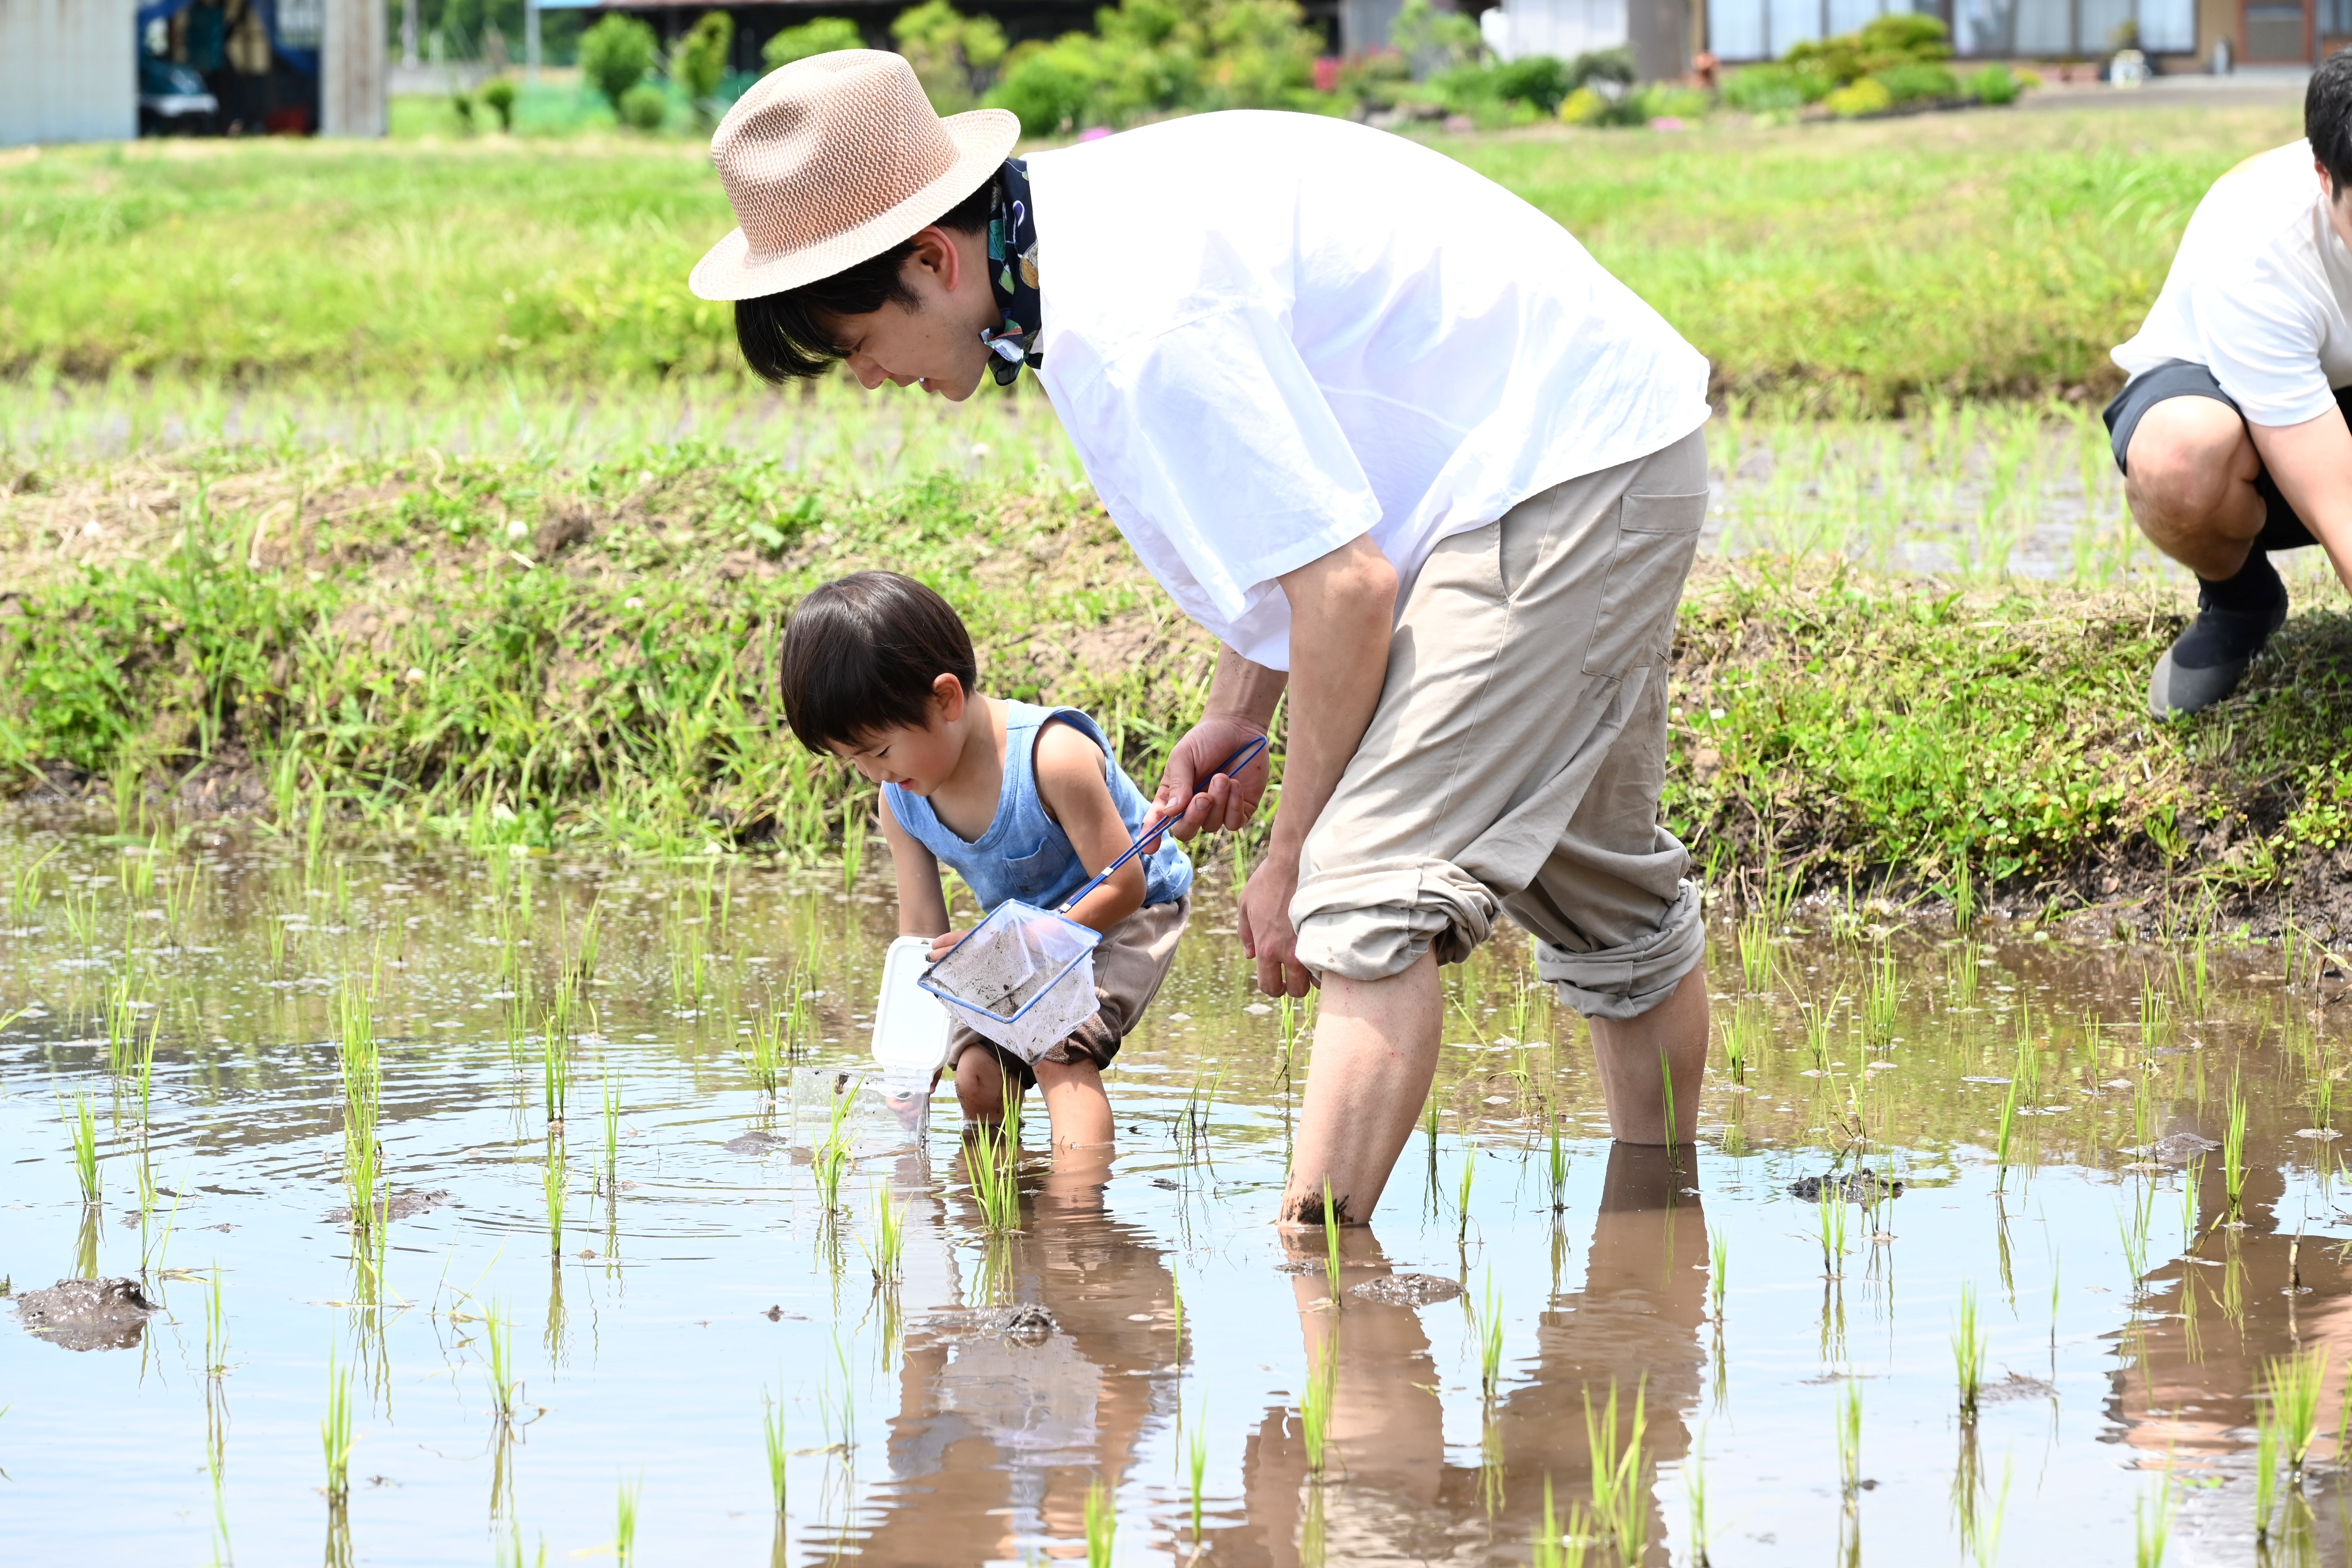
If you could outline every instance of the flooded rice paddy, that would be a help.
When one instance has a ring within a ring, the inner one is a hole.
[[[242,827],[130,836],[19,816],[1,829],[0,1267],[0,1530],[12,1559],[87,1563],[2342,1563],[2347,1536],[2337,1467],[2351,1350],[2334,1097],[2337,982],[2319,954],[2068,946],[1992,926],[1969,938],[1820,910],[1717,927],[1716,1059],[1696,1148],[1612,1148],[1577,1019],[1549,1008],[1511,941],[1454,972],[1438,1088],[1374,1225],[1326,1245],[1271,1226],[1313,1023],[1254,996],[1218,897],[1203,898],[1170,985],[1111,1072],[1118,1155],[1046,1154],[1038,1116],[1011,1189],[967,1173],[951,1091],[910,1131],[859,1084],[873,994],[894,923],[883,870],[656,863],[337,847]],[[45,1297],[59,1279],[130,1283]]]

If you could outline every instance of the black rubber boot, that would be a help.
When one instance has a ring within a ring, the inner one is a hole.
[[[2222,583],[2200,579],[2200,614],[2161,658],[2151,678],[2147,706],[2152,716],[2161,721],[2196,712],[2223,700],[2238,688],[2252,660],[2286,619],[2289,596],[2265,552],[2257,549],[2236,576]]]

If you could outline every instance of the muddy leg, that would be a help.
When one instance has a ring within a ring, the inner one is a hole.
[[[1284,1224],[1320,1225],[1326,1180],[1339,1215],[1348,1224],[1368,1220],[1425,1100],[1436,1064],[1442,1003],[1436,959],[1426,952],[1402,973],[1370,983],[1327,976],[1316,1024],[1309,1075],[1281,1219]]]
[[[1688,1144],[1695,1137],[1707,1052],[1710,1020],[1704,968],[1694,969],[1665,1000],[1640,1017],[1621,1021],[1594,1018],[1590,1021],[1597,1071],[1601,1079],[1613,1137],[1622,1142],[1649,1146],[1664,1143],[1666,1073],[1671,1071],[1675,1143]]]

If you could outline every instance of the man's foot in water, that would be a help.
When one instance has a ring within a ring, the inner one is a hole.
[[[2224,700],[2239,687],[2252,661],[2287,618],[2288,595],[2265,552],[2256,550],[2236,577],[2219,583],[2200,579],[2200,614],[2161,658],[2151,678],[2147,704],[2152,716],[2161,721],[2196,712]]]

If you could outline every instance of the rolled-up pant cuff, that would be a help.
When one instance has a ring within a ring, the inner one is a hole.
[[[1538,976],[1556,984],[1560,999],[1586,1016],[1628,1021],[1658,1006],[1704,959],[1706,937],[1698,885],[1685,879],[1656,931],[1612,948],[1579,953],[1543,941],[1537,943],[1536,963]]]

